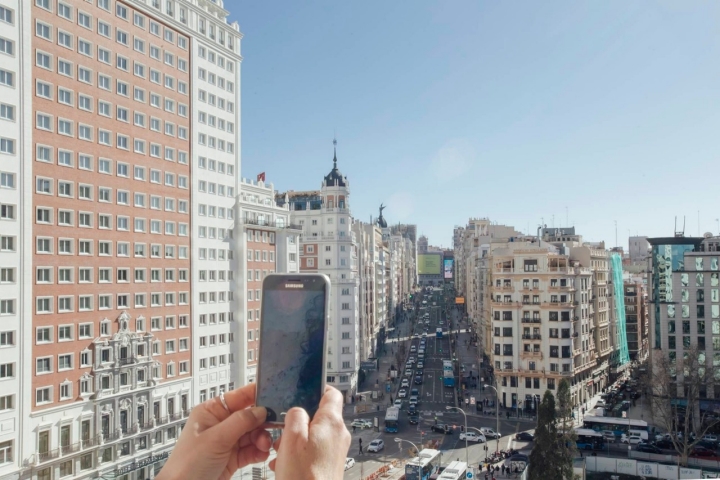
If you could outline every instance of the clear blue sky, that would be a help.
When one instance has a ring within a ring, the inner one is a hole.
[[[615,219],[618,223],[619,244],[626,245],[628,233],[655,236],[673,235],[674,217],[687,217],[685,232],[696,235],[700,210],[700,231],[718,231],[720,188],[720,1],[597,1],[593,2],[511,1],[305,1],[225,0],[225,5],[244,33],[242,44],[242,176],[253,177],[263,170],[278,189],[316,189],[331,167],[333,133],[337,134],[339,167],[350,180],[353,216],[367,221],[384,201],[388,222],[414,222],[433,244],[451,245],[453,225],[464,225],[471,215],[534,231],[543,218],[547,225],[565,226],[567,217],[587,239],[615,244]]]

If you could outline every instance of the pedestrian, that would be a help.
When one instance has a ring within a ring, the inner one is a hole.
[[[352,432],[355,433],[356,431],[356,426],[354,425],[352,425]]]
[[[504,477],[506,469],[506,468],[504,464],[503,464],[501,468],[501,470]]]
[[[363,454],[362,443],[362,438],[357,439],[359,440],[359,454],[361,455]]]

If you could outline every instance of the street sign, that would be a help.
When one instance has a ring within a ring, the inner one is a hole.
[[[466,478],[468,479],[472,479],[473,477],[473,473],[471,471],[467,471],[469,472],[466,472]]]

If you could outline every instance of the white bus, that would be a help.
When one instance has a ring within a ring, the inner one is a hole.
[[[586,415],[583,420],[583,428],[590,429],[600,432],[604,430],[612,431],[619,438],[623,433],[628,434],[628,431],[633,432],[638,432],[643,440],[648,440],[648,425],[646,421],[614,417],[608,417],[592,416]]]
[[[466,478],[467,469],[467,465],[465,462],[457,461],[453,461],[444,469],[438,478],[438,480],[460,480]]]
[[[419,452],[418,456],[408,462],[405,467],[405,480],[429,480],[430,476],[436,473],[439,467],[441,453],[439,450],[431,449],[424,449]]]

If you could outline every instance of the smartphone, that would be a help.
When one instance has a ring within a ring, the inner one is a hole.
[[[287,411],[295,406],[304,408],[311,418],[317,410],[325,387],[325,359],[330,282],[326,275],[314,274],[270,274],[263,280],[259,354],[256,391],[256,405],[267,408],[267,424],[282,425]]]

